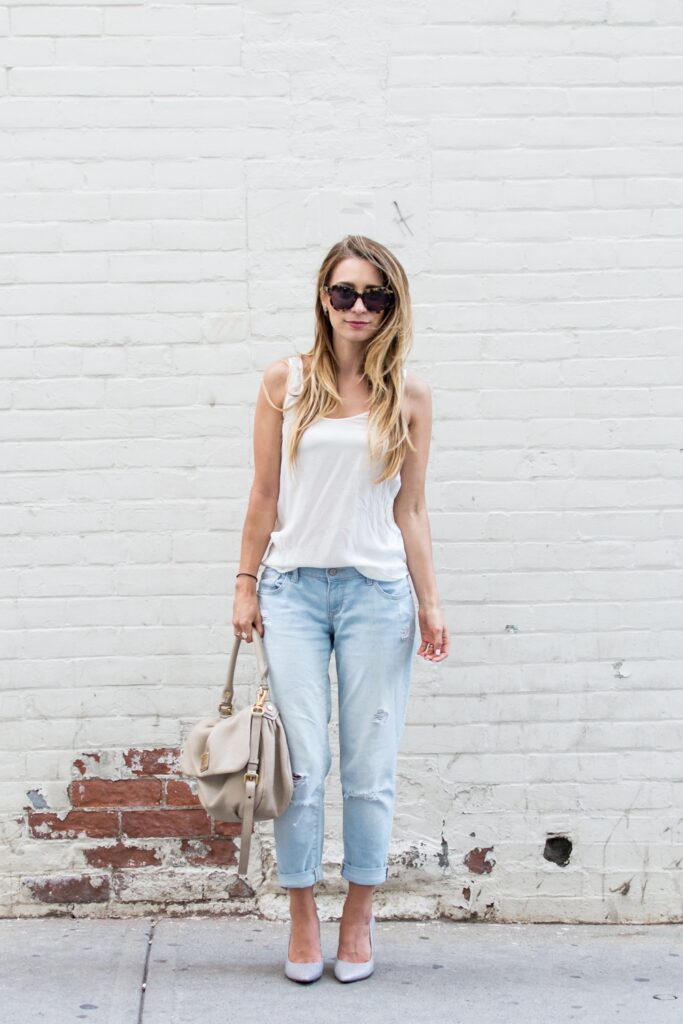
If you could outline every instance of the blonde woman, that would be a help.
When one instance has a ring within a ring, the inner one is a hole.
[[[334,648],[338,683],[340,776],[342,785],[344,856],[340,874],[348,881],[334,972],[339,981],[361,980],[374,971],[372,901],[374,889],[385,881],[393,818],[397,751],[404,726],[414,655],[436,664],[449,656],[449,639],[437,593],[424,488],[432,425],[431,388],[405,368],[413,327],[408,281],[402,265],[386,247],[364,236],[350,235],[331,248],[320,267],[315,306],[315,340],[311,351],[272,363],[264,372],[254,418],[255,471],[243,532],[232,619],[235,634],[252,643],[254,627],[262,638],[269,667],[269,687],[281,715],[291,757],[294,789],[291,805],[273,822],[279,884],[289,889],[291,924],[285,974],[294,981],[311,982],[322,976],[323,964],[314,885],[323,878],[324,784],[332,762],[327,728],[331,717],[329,662]],[[419,650],[416,643],[415,607],[410,579],[418,601]]]

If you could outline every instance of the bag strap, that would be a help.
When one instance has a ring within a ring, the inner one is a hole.
[[[222,699],[219,705],[219,713],[221,717],[229,717],[232,713],[234,690],[234,675],[237,657],[242,640],[241,636],[235,636],[229,660],[226,680],[222,694]],[[262,638],[254,626],[252,632],[260,686],[258,700],[259,704],[268,696],[268,666],[264,650]]]
[[[238,876],[246,876],[248,867],[251,838],[254,816],[255,793],[258,780],[259,754],[263,715],[252,708],[250,740],[250,751],[248,764],[244,776],[246,782],[244,802],[242,806],[242,824],[238,870]]]
[[[263,705],[268,695],[268,666],[261,636],[253,627],[253,637],[259,681],[259,690],[256,702],[251,710],[250,745],[249,758],[244,775],[245,787],[245,794],[241,812],[242,823],[238,869],[238,877],[244,878],[247,876],[252,833],[253,829],[256,787],[259,779],[259,755],[263,716]],[[229,661],[226,680],[218,713],[223,717],[231,716],[234,691],[234,675],[238,652],[243,638],[235,635]]]

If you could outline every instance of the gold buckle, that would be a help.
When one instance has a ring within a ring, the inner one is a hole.
[[[257,785],[259,778],[259,774],[256,772],[247,770],[244,774],[243,778],[245,782],[253,780]]]
[[[206,771],[208,767],[209,763],[209,752],[205,751],[201,756],[200,763],[200,771]]]
[[[254,713],[260,713],[263,717],[264,711],[264,704],[267,693],[267,687],[263,685],[260,685],[256,701],[252,708]]]
[[[228,717],[232,715],[232,703],[227,701],[222,701],[218,707],[220,717]]]

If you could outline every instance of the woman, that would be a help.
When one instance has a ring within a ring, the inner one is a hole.
[[[329,661],[334,648],[339,698],[340,771],[343,796],[344,859],[340,873],[350,882],[340,926],[335,975],[341,981],[358,980],[373,973],[373,890],[387,878],[387,857],[392,826],[397,752],[403,728],[415,653],[434,664],[448,657],[449,643],[436,588],[424,487],[431,432],[431,391],[429,385],[404,369],[412,337],[412,314],[406,273],[387,248],[363,236],[347,236],[326,254],[318,278],[315,343],[309,352],[272,363],[264,372],[254,420],[255,471],[243,533],[232,620],[236,635],[252,643],[254,625],[263,639],[271,692],[282,719],[292,762],[294,793],[288,809],[273,822],[279,882],[290,892],[291,930],[285,973],[295,981],[316,981],[323,969],[314,883],[322,879],[324,781],[332,764],[327,731],[331,715]],[[421,644],[415,652],[415,608],[409,578],[416,589]]]

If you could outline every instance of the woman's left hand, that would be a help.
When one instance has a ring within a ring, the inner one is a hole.
[[[418,607],[418,620],[422,642],[416,654],[432,662],[439,662],[448,657],[450,642],[447,628],[443,622],[443,617],[439,604],[425,608]]]

